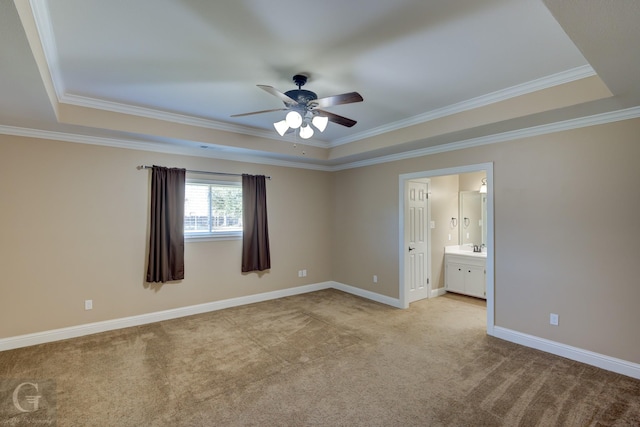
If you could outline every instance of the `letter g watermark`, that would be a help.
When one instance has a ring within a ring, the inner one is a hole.
[[[17,386],[14,390],[13,395],[13,403],[16,408],[21,412],[33,412],[38,410],[39,406],[39,401],[42,396],[38,394],[30,394],[25,396],[24,395],[24,399],[29,406],[28,408],[24,408],[21,403],[20,395],[21,391],[24,387],[31,387],[37,393],[39,392],[38,384],[30,382],[23,382]]]

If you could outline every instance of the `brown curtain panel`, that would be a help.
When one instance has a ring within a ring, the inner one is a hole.
[[[153,166],[152,171],[151,195],[149,257],[146,282],[166,282],[184,279],[184,214],[185,192],[185,169],[169,168]]]
[[[267,215],[266,192],[266,181],[265,176],[261,175],[256,176],[252,175],[243,174],[242,180],[243,200],[243,241],[242,264],[242,272],[261,271],[270,269],[270,254]]]

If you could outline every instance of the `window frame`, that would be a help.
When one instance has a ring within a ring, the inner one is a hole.
[[[184,238],[185,242],[220,241],[223,240],[241,240],[243,235],[243,229],[239,230],[234,230],[198,232],[188,232],[184,229]],[[238,187],[242,193],[242,181],[203,179],[186,179],[185,183],[185,187],[190,184],[199,184],[213,186]],[[185,197],[185,219],[186,217],[186,199]],[[209,215],[211,215],[211,210],[209,205]]]

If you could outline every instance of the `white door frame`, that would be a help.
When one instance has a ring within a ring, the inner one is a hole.
[[[399,175],[399,281],[399,299],[400,307],[409,308],[408,293],[406,289],[404,269],[406,247],[404,233],[404,214],[405,186],[407,181],[433,177],[485,171],[487,179],[487,246],[486,279],[487,323],[487,333],[493,336],[495,314],[494,297],[494,216],[493,189],[493,162],[486,163],[404,174]]]

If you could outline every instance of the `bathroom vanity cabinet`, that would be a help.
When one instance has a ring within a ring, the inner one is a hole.
[[[445,253],[445,289],[449,292],[454,292],[486,299],[486,257],[479,256]]]

